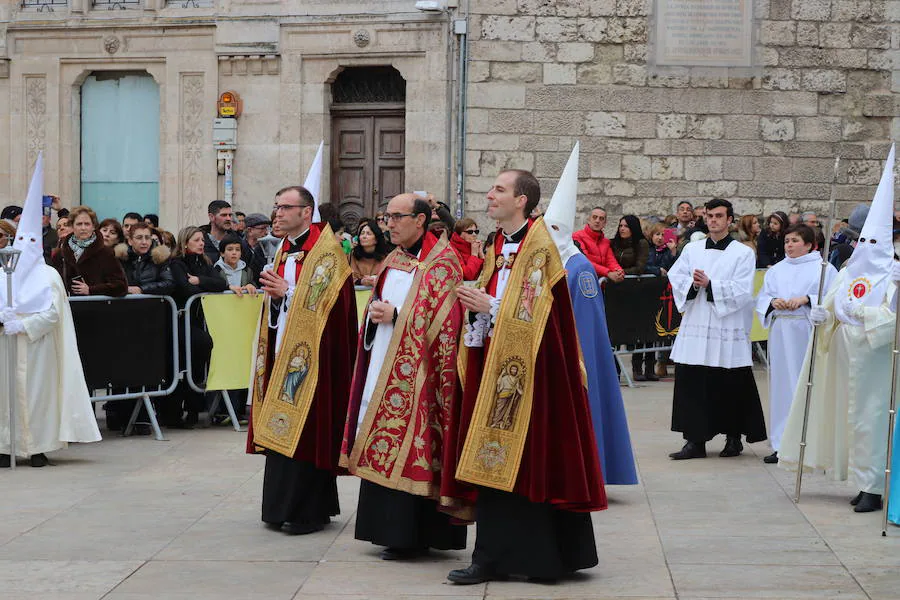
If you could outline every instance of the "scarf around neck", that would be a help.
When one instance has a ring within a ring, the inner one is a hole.
[[[91,237],[85,240],[78,240],[74,234],[70,235],[68,241],[68,245],[74,254],[76,262],[80,259],[86,248],[95,242],[97,237],[95,232]]]

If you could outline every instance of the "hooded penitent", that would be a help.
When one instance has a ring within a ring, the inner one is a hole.
[[[578,180],[578,167],[580,151],[580,143],[576,142],[543,218],[556,245],[560,255],[562,264],[565,265],[569,258],[579,253],[572,239],[575,217]]]
[[[889,277],[893,263],[893,205],[894,195],[893,172],[896,149],[892,146],[885,164],[882,176],[866,219],[859,236],[858,243],[846,265],[846,289],[838,291],[835,301],[835,311],[838,318],[843,322],[859,325],[859,320],[853,316],[855,306],[860,304],[871,307],[878,306],[882,303],[889,288]]]
[[[312,222],[317,223],[321,221],[319,210],[319,198],[321,190],[322,166],[322,160],[324,141],[321,141],[313,162],[309,170],[303,186],[310,192],[314,199],[315,204],[313,213]]]

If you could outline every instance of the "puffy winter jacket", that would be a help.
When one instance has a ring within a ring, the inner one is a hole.
[[[138,255],[128,244],[122,243],[116,246],[114,250],[117,258],[121,261],[129,286],[135,286],[140,288],[143,294],[161,295],[172,295],[175,289],[175,284],[170,264],[171,251],[167,246],[157,245],[143,255]]]

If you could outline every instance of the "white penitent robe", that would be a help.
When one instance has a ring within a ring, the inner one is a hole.
[[[363,332],[366,337],[364,349],[370,353],[370,357],[361,401],[357,427],[357,431],[362,430],[362,423],[365,418],[368,405],[378,382],[394,330],[394,324],[390,323],[375,324],[370,322],[367,314]],[[399,314],[410,291],[417,269],[408,272],[388,267],[382,288],[381,301],[387,302],[395,306]],[[376,328],[374,338],[370,343],[368,332],[372,326]]]
[[[769,380],[770,424],[769,439],[774,450],[780,450],[782,436],[794,396],[794,392],[801,375],[803,360],[813,327],[809,320],[810,306],[818,303],[818,289],[821,272],[822,258],[816,251],[797,258],[788,257],[776,264],[766,272],[763,287],[758,296],[756,309],[763,326],[769,329],[768,346],[770,375]],[[773,299],[789,299],[808,295],[810,303],[792,311],[770,309]],[[825,289],[829,288],[837,272],[829,263],[826,268]]]
[[[755,261],[753,251],[746,246],[732,240],[723,250],[707,248],[708,238],[687,244],[668,274],[677,308],[683,315],[670,358],[677,363],[710,367],[733,368],[752,366],[751,347],[749,335],[752,326]],[[693,272],[698,269],[703,270],[711,282],[712,302],[704,287],[692,299]]]
[[[14,343],[16,355],[16,455],[24,457],[50,452],[66,447],[68,442],[95,442],[101,439],[79,357],[72,316],[61,279],[52,267],[41,264],[33,268],[46,270],[42,275],[50,282],[54,299],[48,310],[19,316],[26,331],[14,336],[0,335],[0,453],[9,455],[9,407],[8,403],[9,357]]]
[[[891,364],[895,316],[893,311],[895,286],[891,286],[881,305],[863,307],[863,322],[859,325],[842,322],[834,316],[836,293],[846,293],[848,286],[846,269],[839,272],[822,305],[830,312],[829,320],[822,325],[818,337],[804,461],[804,468],[823,469],[833,480],[846,480],[849,476],[857,490],[879,495],[883,493],[886,461]],[[811,343],[807,350],[779,452],[779,467],[795,471],[798,465],[806,392],[806,380],[811,358]]]

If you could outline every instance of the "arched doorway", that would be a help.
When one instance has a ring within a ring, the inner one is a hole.
[[[159,87],[152,77],[144,71],[96,71],[81,85],[81,203],[92,207],[100,218],[122,218],[126,212],[136,212],[140,214],[159,213],[160,98]]]
[[[395,68],[388,66],[372,67],[351,67],[340,72],[332,85],[331,115],[332,119],[331,201],[337,207],[344,223],[353,229],[361,218],[374,216],[376,212],[383,209],[392,197],[404,191],[405,181],[405,116],[406,82]]]

